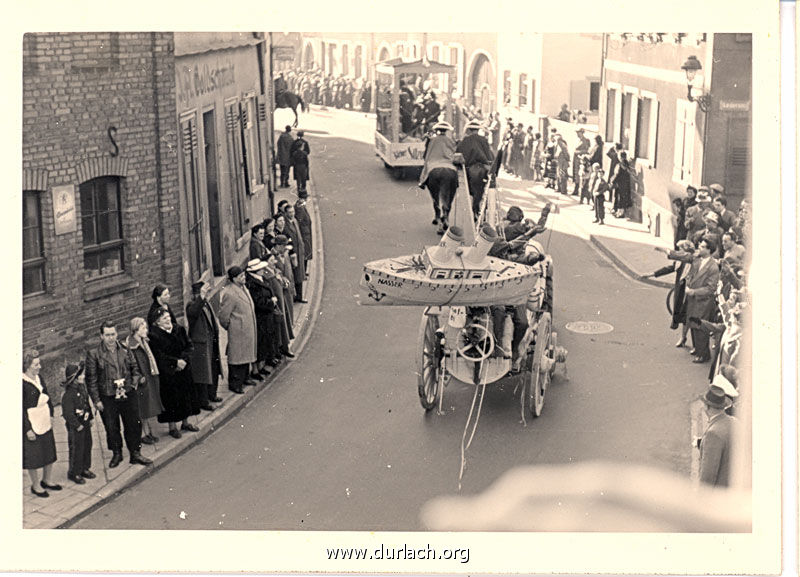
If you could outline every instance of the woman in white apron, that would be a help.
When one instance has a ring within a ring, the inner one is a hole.
[[[53,405],[45,385],[40,376],[41,362],[37,351],[29,351],[24,355],[22,380],[23,392],[23,469],[27,470],[31,481],[31,491],[34,495],[44,498],[49,497],[48,489],[55,491],[63,489],[59,484],[51,484],[52,465],[56,460],[56,449],[52,426]],[[41,483],[39,479],[39,469],[43,469]]]

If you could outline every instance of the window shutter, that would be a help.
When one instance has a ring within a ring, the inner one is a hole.
[[[261,183],[270,183],[269,175],[271,163],[269,142],[270,141],[266,94],[257,96],[256,100],[259,138],[259,145],[262,171],[261,178]]]
[[[660,109],[660,102],[654,98],[651,102],[650,133],[649,135],[650,143],[649,147],[650,163],[651,168],[655,168],[657,160],[658,130],[658,124]]]
[[[673,173],[672,180],[678,182],[683,181],[683,174],[682,174],[684,146],[685,120],[685,108],[682,100],[676,100],[676,107],[675,135],[674,146]]]

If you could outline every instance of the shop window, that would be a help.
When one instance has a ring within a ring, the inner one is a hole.
[[[511,71],[505,70],[503,74],[503,103],[506,104],[510,103],[511,95]]]
[[[90,180],[80,185],[80,197],[84,260],[84,272],[86,280],[93,280],[122,272],[124,268],[124,247],[120,190],[120,178],[115,176],[105,176]]]
[[[528,92],[527,75],[525,74],[519,74],[518,95],[518,105],[521,109],[527,105]]]
[[[46,292],[45,265],[41,211],[41,193],[37,191],[23,191],[23,296]]]
[[[247,191],[247,182],[245,176],[246,170],[242,147],[242,135],[239,103],[235,101],[230,102],[226,101],[225,109],[229,172],[229,177],[234,228],[237,238],[241,238],[245,234],[247,222],[245,198]]]
[[[193,113],[192,115],[181,120],[181,130],[183,143],[182,150],[183,154],[182,173],[187,210],[188,228],[189,260],[191,272],[191,278],[198,279],[208,267],[207,255],[205,245],[205,234],[204,211],[201,203],[200,180],[197,121]]]

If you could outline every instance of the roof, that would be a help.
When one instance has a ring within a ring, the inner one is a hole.
[[[450,73],[455,72],[455,66],[442,63],[426,59],[407,61],[400,57],[398,57],[381,62],[376,65],[377,72],[392,74],[397,73]]]
[[[182,56],[255,45],[264,41],[263,33],[245,32],[174,32],[174,44],[175,56]]]

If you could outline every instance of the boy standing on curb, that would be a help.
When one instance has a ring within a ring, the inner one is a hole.
[[[90,470],[92,445],[91,428],[92,416],[88,393],[85,385],[84,364],[82,361],[79,365],[68,364],[65,371],[64,393],[62,399],[62,414],[65,420],[68,436],[69,463],[68,478],[77,484],[85,484],[85,478],[93,479],[97,476]]]

